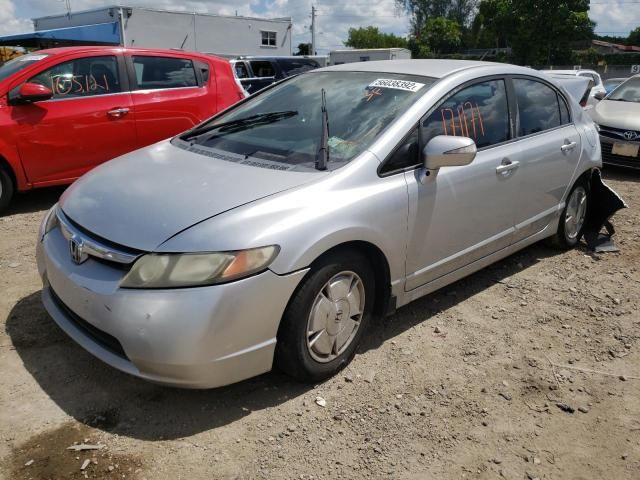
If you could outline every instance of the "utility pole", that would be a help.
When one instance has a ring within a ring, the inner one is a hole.
[[[311,55],[316,55],[316,42],[315,38],[316,34],[316,27],[315,23],[316,11],[315,6],[312,5],[311,20]]]

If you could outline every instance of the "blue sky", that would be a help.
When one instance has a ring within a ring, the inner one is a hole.
[[[317,40],[320,53],[325,53],[332,49],[343,48],[342,42],[346,39],[348,28],[353,27],[375,25],[385,32],[406,35],[408,30],[408,18],[398,11],[393,0],[321,0],[314,3],[318,9],[318,33]],[[234,2],[222,0],[131,0],[122,3],[147,6],[152,5],[157,8],[224,14],[235,14],[272,17],[292,16],[294,27],[294,44],[311,41],[309,32],[311,0],[238,0]],[[640,26],[640,0],[591,0],[591,18],[599,24],[595,30],[599,33],[614,35],[626,35],[631,30]],[[32,29],[30,18],[65,12],[65,0],[0,0],[0,35],[28,31]],[[116,4],[118,0],[71,0],[72,10],[81,10]]]

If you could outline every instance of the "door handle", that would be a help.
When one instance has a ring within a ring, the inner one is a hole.
[[[120,118],[128,114],[129,112],[129,108],[117,108],[111,110],[107,112],[107,115],[112,118]]]
[[[565,143],[561,146],[561,150],[562,152],[566,152],[574,150],[577,146],[577,143],[575,142],[570,142],[569,140],[565,140]]]
[[[519,163],[521,163],[517,161],[513,161],[506,159],[505,159],[500,166],[496,167],[496,173],[505,176],[509,175],[510,172],[518,168],[519,168]]]

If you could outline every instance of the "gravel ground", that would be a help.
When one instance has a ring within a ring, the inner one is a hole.
[[[640,203],[640,173],[606,169],[605,177],[631,207],[615,216],[619,253],[591,256],[583,248],[560,254],[538,244],[398,311],[373,325],[356,359],[340,375],[320,385],[300,385],[275,372],[229,387],[206,391],[184,391],[156,386],[122,374],[98,361],[67,338],[47,316],[39,300],[41,288],[34,259],[34,244],[40,219],[62,191],[56,188],[23,195],[0,221],[0,479],[182,479],[245,478],[292,479],[375,478],[640,479],[640,216],[635,206]],[[83,443],[101,446],[96,450],[68,450],[69,446]]]

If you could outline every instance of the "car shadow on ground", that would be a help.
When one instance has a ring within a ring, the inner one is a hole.
[[[65,186],[57,186],[55,187],[43,188],[16,194],[6,211],[0,214],[0,217],[4,216],[7,217],[11,215],[30,213],[47,210],[53,206],[58,200],[67,187]]]
[[[162,440],[186,437],[231,423],[256,411],[277,406],[306,393],[315,386],[297,383],[276,371],[231,386],[209,390],[183,390],[158,386],[119,372],[96,359],[68,338],[47,315],[40,301],[40,291],[19,300],[9,315],[6,330],[25,367],[44,391],[66,414],[91,427],[134,438],[149,440]],[[448,309],[505,279],[557,253],[541,245],[534,245],[440,291],[411,303],[392,316],[376,320],[371,326],[360,349],[360,353],[379,347],[384,342],[397,336],[440,311]]]
[[[602,173],[603,179],[604,181],[611,180],[617,181],[628,182],[640,183],[640,169],[633,169],[621,167],[611,166],[608,165],[603,168]]]

